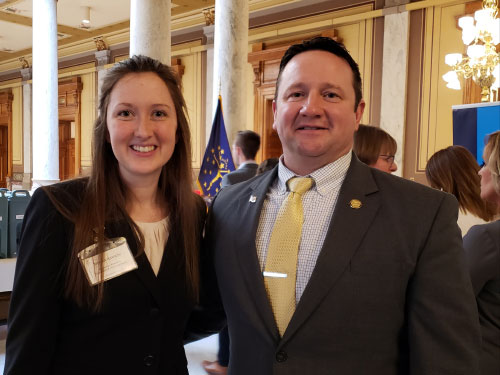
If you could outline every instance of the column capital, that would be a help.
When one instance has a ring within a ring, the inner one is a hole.
[[[23,84],[24,84],[28,83],[26,82],[32,79],[32,68],[30,67],[26,67],[28,68],[23,68],[20,70],[22,77]]]
[[[105,65],[110,63],[111,51],[106,49],[107,50],[100,50],[95,52],[95,57],[97,61],[97,67],[98,69],[101,68]]]
[[[209,44],[213,45],[214,43],[214,37],[215,25],[211,24],[213,25],[204,26],[203,29],[204,35],[206,39],[206,43],[205,44],[209,45]]]

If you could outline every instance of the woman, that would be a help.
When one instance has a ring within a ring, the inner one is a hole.
[[[377,127],[360,124],[357,131],[354,134],[354,141],[353,150],[357,157],[364,163],[372,167],[388,173],[394,173],[397,169],[397,165],[394,160],[397,149],[396,141],[385,131]]]
[[[98,116],[93,133],[93,166],[90,177],[73,180],[38,189],[35,193],[25,215],[10,310],[6,354],[5,374],[188,374],[183,342],[189,316],[198,298],[200,287],[199,247],[206,207],[192,192],[190,135],[184,101],[176,74],[168,67],[148,57],[135,56],[116,65],[108,71],[102,86]]]
[[[492,220],[496,212],[496,207],[491,203],[485,201],[480,197],[481,184],[478,172],[480,168],[472,154],[465,148],[461,146],[450,146],[445,149],[437,151],[429,160],[426,167],[426,174],[427,180],[431,187],[441,190],[454,195],[458,201],[460,209],[458,219],[458,224],[462,231],[464,236],[473,225],[483,224]]]
[[[500,373],[500,219],[488,224],[473,226],[464,238],[464,246],[478,307],[482,336],[482,350],[480,359],[481,375],[496,375]],[[479,172],[481,179],[481,197],[496,206],[498,212],[500,208],[500,130],[489,136],[483,155],[485,164]]]

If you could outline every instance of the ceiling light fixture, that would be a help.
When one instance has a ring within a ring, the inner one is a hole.
[[[467,56],[457,53],[447,54],[445,57],[445,63],[454,69],[443,75],[443,79],[447,82],[447,87],[459,90],[460,86],[459,75],[467,79],[472,78],[481,88],[482,102],[488,102],[490,94],[491,87],[500,87],[499,71],[500,59],[500,55],[497,51],[496,46],[500,41],[500,19],[497,17],[498,11],[496,0],[483,0],[483,8],[475,12],[474,17],[469,16],[461,17],[458,21],[459,27],[462,28],[462,41],[467,47]]]
[[[82,6],[82,11],[81,28],[90,28],[90,24],[91,20],[90,15],[90,7],[88,6],[84,6],[83,8]]]

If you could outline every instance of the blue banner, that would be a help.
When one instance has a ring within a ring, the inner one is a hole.
[[[198,184],[203,195],[212,198],[219,192],[222,179],[223,176],[235,170],[230,147],[228,140],[223,117],[221,98],[219,95],[215,117],[213,122],[210,136],[203,159],[198,179]]]
[[[500,129],[500,102],[494,102],[492,103],[480,103],[468,105],[453,106],[453,144],[463,146],[469,150],[476,158],[480,165],[483,163],[482,156],[486,136],[491,133]]]

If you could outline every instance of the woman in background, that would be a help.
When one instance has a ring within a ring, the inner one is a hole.
[[[481,375],[500,375],[500,220],[486,224],[473,226],[464,238],[464,246],[478,307],[482,336],[482,351],[480,359]],[[500,130],[489,136],[483,155],[485,164],[479,172],[481,179],[481,198],[495,205],[497,213],[500,209]]]
[[[454,195],[458,201],[460,209],[458,219],[458,224],[462,231],[464,236],[473,225],[482,224],[491,221],[496,213],[496,205],[481,199],[481,179],[478,174],[480,167],[471,153],[465,148],[461,146],[451,146],[444,149],[437,151],[429,160],[426,167],[426,178],[431,187],[441,190]]]
[[[354,141],[353,150],[360,161],[372,167],[388,173],[392,173],[397,171],[397,165],[394,160],[397,149],[397,144],[393,137],[383,130],[377,127],[360,124],[357,131],[354,134]]]
[[[5,375],[149,374],[188,374],[183,341],[191,312],[199,297],[201,272],[199,251],[206,206],[191,190],[192,184],[190,135],[185,104],[177,76],[171,68],[147,57],[135,56],[116,65],[106,73],[101,92],[98,117],[93,130],[93,162],[90,176],[37,189],[25,214],[9,315]],[[207,284],[205,290],[214,290]]]

